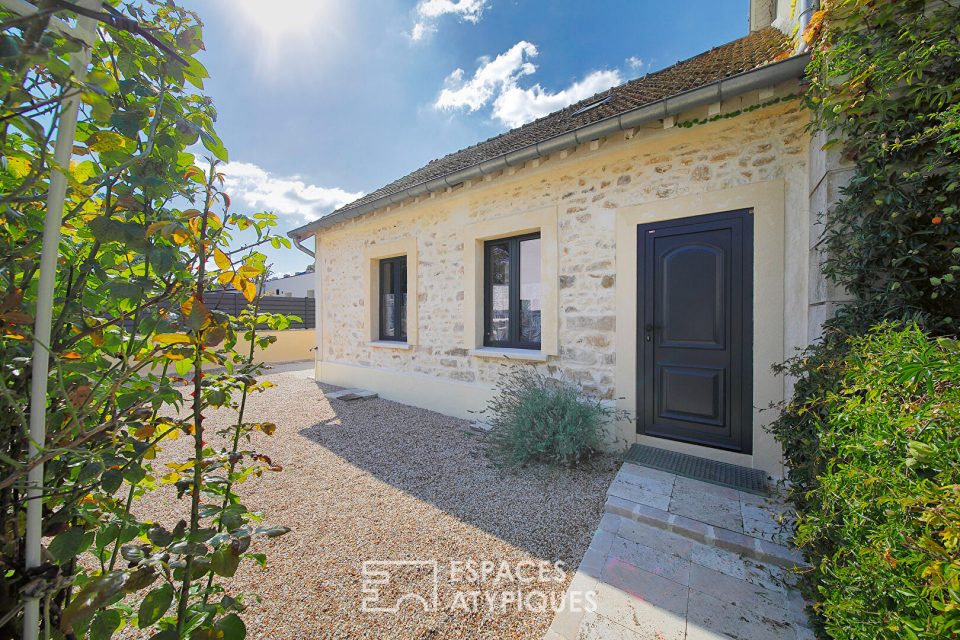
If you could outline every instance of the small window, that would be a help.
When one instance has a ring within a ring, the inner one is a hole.
[[[536,233],[517,237],[486,241],[485,246],[484,310],[485,316],[484,346],[529,349],[539,350],[541,346],[541,286],[540,263],[540,234]]]
[[[406,315],[407,305],[407,274],[406,255],[392,258],[381,259],[379,263],[380,289],[379,340],[396,341],[406,341],[407,337]]]

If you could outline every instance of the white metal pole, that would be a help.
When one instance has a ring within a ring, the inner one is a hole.
[[[68,180],[63,172],[69,170],[77,123],[80,98],[75,92],[62,101],[51,172],[42,242],[32,360],[29,460],[41,454],[46,442],[46,407],[52,321],[52,311],[62,218]],[[41,552],[44,464],[37,464],[28,473],[25,551],[25,564],[28,569],[41,565]],[[80,51],[72,55],[70,63],[74,78],[80,83],[84,80],[91,57],[91,48],[96,32],[96,19],[81,16],[77,20],[76,28],[85,44]],[[23,640],[37,640],[40,631],[39,598],[30,598],[24,603]],[[91,9],[101,9],[102,0],[82,0],[78,5]]]

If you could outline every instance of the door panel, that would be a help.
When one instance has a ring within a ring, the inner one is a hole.
[[[699,234],[705,239],[702,243],[687,242],[683,236],[663,239],[657,246],[663,253],[657,257],[658,290],[660,294],[656,324],[664,329],[657,336],[659,345],[677,347],[724,348],[724,313],[725,253],[719,246],[707,243],[708,234]],[[690,313],[690,309],[697,309],[698,313]]]
[[[638,431],[644,434],[749,453],[751,449],[752,419],[751,399],[752,285],[752,218],[747,210],[638,226],[638,403]]]

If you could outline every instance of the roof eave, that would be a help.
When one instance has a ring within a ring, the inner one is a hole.
[[[440,191],[460,183],[513,166],[519,166],[528,161],[606,136],[698,107],[734,97],[750,91],[769,87],[789,80],[802,78],[809,58],[808,53],[796,56],[733,75],[659,100],[527,146],[476,164],[414,185],[358,206],[334,212],[291,231],[287,235],[295,240],[307,238],[321,230],[395,203],[431,192]]]

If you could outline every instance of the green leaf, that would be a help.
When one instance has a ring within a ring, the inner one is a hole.
[[[173,539],[173,534],[160,525],[155,525],[147,531],[148,540],[157,547],[165,547],[171,543]]]
[[[223,640],[244,640],[246,636],[246,630],[245,625],[240,617],[236,614],[229,614],[217,622],[215,628],[222,633]]]
[[[119,112],[114,112],[110,118],[110,122],[120,133],[129,138],[137,140],[140,129],[142,129],[146,122],[143,112],[137,111],[121,111]]]
[[[119,489],[123,481],[123,477],[121,471],[118,469],[110,469],[103,473],[101,480],[101,488],[107,493],[114,493]]]
[[[211,560],[211,567],[215,573],[224,577],[232,577],[236,572],[240,561],[240,557],[231,543],[227,543],[220,546],[213,554]]]
[[[94,578],[83,587],[63,612],[61,619],[63,629],[70,629],[75,625],[81,623],[94,614],[97,610],[122,591],[127,576],[125,572],[116,571]]]
[[[194,365],[192,360],[183,359],[175,362],[174,366],[177,373],[181,376],[186,376],[190,372]]]
[[[228,162],[228,154],[226,149],[223,145],[219,138],[212,134],[205,131],[201,131],[201,140],[205,148],[215,155],[215,157],[225,162]]]
[[[98,612],[95,616],[89,628],[89,640],[109,640],[122,623],[122,618],[120,612],[114,609],[109,609]]]
[[[93,542],[94,534],[91,532],[87,532],[81,527],[75,526],[68,529],[55,537],[49,546],[48,550],[58,562],[62,564],[77,556]]]
[[[151,625],[161,618],[169,608],[172,602],[174,595],[174,588],[169,584],[164,584],[149,592],[142,602],[138,612],[138,627],[145,628]]]

